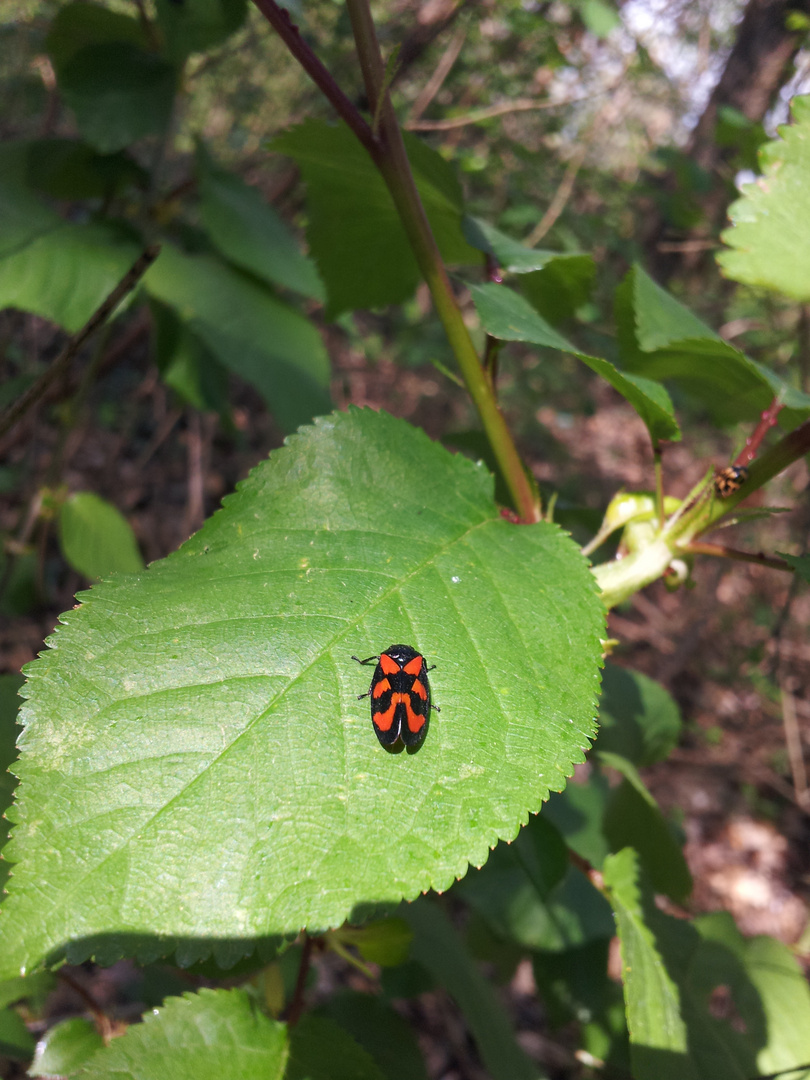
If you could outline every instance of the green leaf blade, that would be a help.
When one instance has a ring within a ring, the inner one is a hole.
[[[79,492],[69,497],[60,509],[59,524],[60,541],[66,560],[76,569],[90,579],[98,579],[114,573],[136,573],[144,567],[133,531],[124,516],[110,503],[91,492]]]
[[[238,1080],[251,1080],[258,1076],[271,1080],[282,1080],[288,1056],[287,1027],[264,1016],[242,989],[216,990],[202,988],[199,992],[167,999],[165,1005],[144,1016],[144,1022],[130,1026],[125,1034],[94,1055],[80,1074],[90,1080],[108,1080],[112,1075],[127,1080],[158,1080],[169,1075],[175,1080],[220,1080],[225,1076]]]
[[[554,525],[510,526],[492,501],[492,479],[482,468],[450,454],[404,423],[365,410],[326,417],[260,466],[195,538],[147,572],[97,586],[65,620],[53,649],[33,665],[18,772],[23,780],[9,855],[15,862],[10,894],[0,911],[9,948],[3,960],[11,975],[73,939],[75,956],[96,948],[99,935],[136,933],[207,940],[326,928],[433,887],[444,890],[472,864],[482,865],[497,838],[511,839],[552,788],[561,789],[593,733],[604,615],[593,578],[575,545]],[[390,755],[375,740],[366,702],[356,701],[368,679],[352,661],[400,641],[416,644],[437,667],[430,680],[440,708],[418,753]],[[54,895],[42,897],[41,880],[54,881]],[[41,822],[42,799],[48,802],[48,825]]]

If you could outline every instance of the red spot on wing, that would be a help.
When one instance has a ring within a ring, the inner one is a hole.
[[[392,703],[385,712],[374,713],[372,717],[375,726],[380,730],[385,732],[389,731],[393,722],[396,708],[396,701],[392,701]]]
[[[397,674],[401,670],[398,662],[386,653],[382,653],[379,661],[381,670],[387,675]]]
[[[407,674],[417,676],[421,673],[423,663],[423,659],[419,654],[416,657],[408,662],[403,669]]]
[[[411,691],[420,697],[423,701],[427,701],[427,691],[419,679],[415,679],[411,689]]]
[[[405,702],[406,716],[408,727],[411,732],[418,732],[424,725],[426,721],[426,717],[418,714],[413,711],[409,698],[405,697]]]
[[[391,689],[390,681],[386,678],[384,678],[374,685],[372,693],[372,697],[375,698],[381,697],[385,692]]]

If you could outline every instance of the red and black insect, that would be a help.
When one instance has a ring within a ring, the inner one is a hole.
[[[748,478],[748,470],[745,466],[731,465],[716,472],[714,479],[714,487],[717,494],[722,498],[728,498],[739,490]]]
[[[385,747],[392,747],[400,738],[407,747],[419,746],[426,735],[431,707],[439,712],[438,706],[432,705],[428,673],[434,667],[428,668],[423,656],[411,647],[403,644],[394,644],[379,655],[362,660],[352,656],[362,666],[377,660],[369,691],[357,698],[371,697],[371,719],[379,742]]]

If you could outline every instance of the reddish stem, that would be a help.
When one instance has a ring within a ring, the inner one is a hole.
[[[757,564],[792,573],[794,569],[784,560],[767,556],[763,552],[756,553],[743,551],[715,543],[694,541],[683,549],[689,553],[720,557]]]
[[[252,0],[307,73],[375,161],[378,161],[380,145],[368,123],[301,35],[297,25],[293,22],[289,12],[272,0]]]
[[[755,457],[761,444],[770,428],[776,424],[778,414],[784,406],[776,397],[769,407],[761,413],[761,419],[752,434],[746,440],[745,446],[736,459],[734,464],[740,466],[748,466]]]

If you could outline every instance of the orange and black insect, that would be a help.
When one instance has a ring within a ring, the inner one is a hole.
[[[714,479],[714,489],[721,498],[728,498],[739,490],[748,478],[748,470],[744,466],[732,465],[716,472]]]
[[[392,747],[400,738],[407,747],[419,746],[426,736],[431,708],[440,711],[437,706],[432,705],[428,673],[434,667],[428,668],[423,656],[411,647],[403,644],[394,644],[378,656],[372,656],[364,660],[352,656],[360,664],[377,663],[368,693],[359,695],[358,700],[367,697],[371,698],[371,719],[379,742],[385,747]]]

